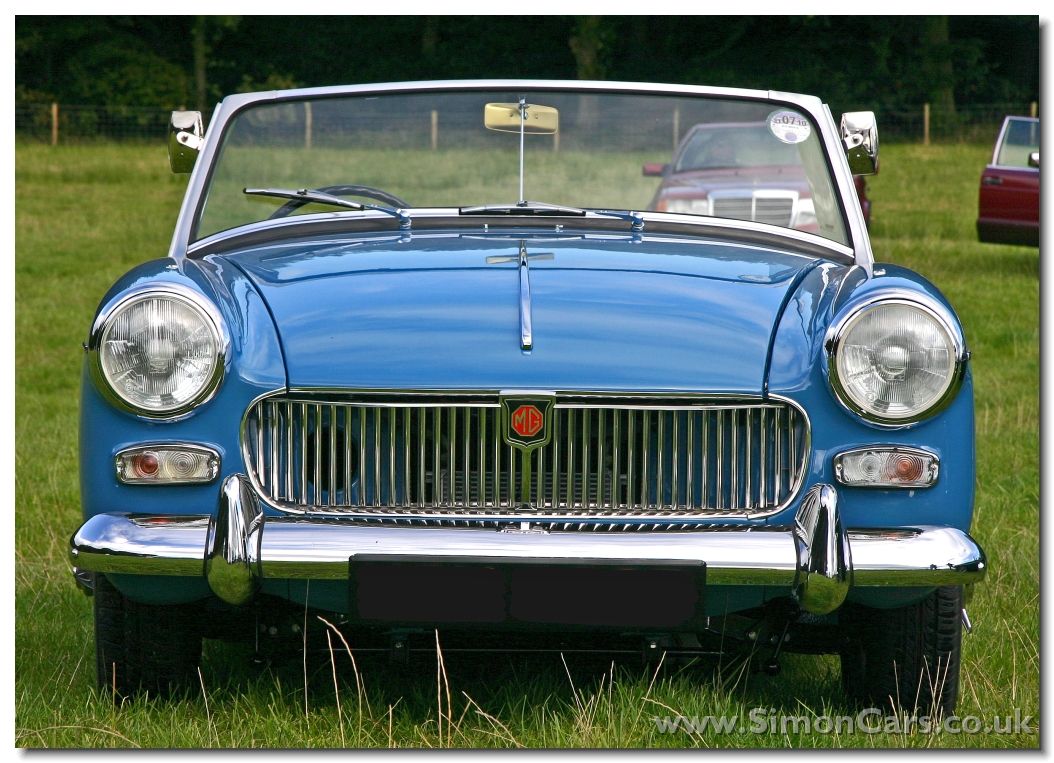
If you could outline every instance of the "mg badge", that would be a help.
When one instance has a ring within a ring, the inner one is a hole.
[[[532,510],[530,503],[531,470],[531,452],[549,443],[552,429],[552,415],[555,400],[552,396],[511,394],[500,398],[502,417],[502,431],[505,442],[521,452],[521,510],[527,511]]]
[[[544,427],[544,416],[535,404],[529,403],[519,406],[511,415],[511,427],[516,434],[525,438],[531,438],[538,434]]]
[[[554,401],[552,397],[532,396],[502,396],[501,401],[504,440],[510,445],[521,450],[529,451],[547,444],[550,440],[552,413]]]

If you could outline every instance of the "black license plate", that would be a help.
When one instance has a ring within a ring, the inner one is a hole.
[[[561,560],[525,561],[518,559],[485,560],[454,558],[438,561],[434,558],[352,555],[349,570],[349,614],[354,620],[409,624],[440,623],[521,623],[600,627],[689,628],[700,626],[705,615],[705,565],[673,561],[576,560],[568,564]]]

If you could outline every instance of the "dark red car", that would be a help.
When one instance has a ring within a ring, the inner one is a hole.
[[[797,147],[773,140],[765,122],[698,124],[691,128],[679,144],[670,163],[644,163],[644,176],[660,176],[664,177],[649,208],[655,211],[707,215],[768,223],[815,233],[818,229],[812,195]],[[870,223],[870,202],[863,176],[855,176],[855,185],[866,222]]]
[[[1039,246],[1039,118],[1006,117],[995,145],[991,162],[984,170],[980,185],[977,227],[979,240],[983,242],[1016,244],[1032,246]]]

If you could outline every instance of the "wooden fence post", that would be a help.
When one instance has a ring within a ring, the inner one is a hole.
[[[438,142],[438,111],[433,109],[431,112],[431,147],[433,151],[437,150]]]
[[[305,115],[305,148],[311,150],[313,143],[313,120],[312,107],[310,102],[304,101]]]
[[[1030,115],[1033,119],[1037,117],[1038,109],[1038,103],[1034,101],[1030,103]]]
[[[925,103],[923,107],[923,145],[929,146],[930,142],[930,103]]]
[[[680,118],[679,107],[675,107],[673,115],[673,150],[675,153],[679,143],[679,126]]]
[[[58,119],[59,111],[57,102],[53,102],[51,105],[51,145],[55,147],[58,143],[59,131]]]

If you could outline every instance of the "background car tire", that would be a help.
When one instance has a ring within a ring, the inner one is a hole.
[[[152,697],[162,697],[198,685],[197,669],[201,658],[202,636],[194,614],[186,605],[160,606],[137,603],[122,595],[104,575],[96,573],[93,577],[97,680],[100,692],[123,697],[145,692]]]
[[[897,609],[878,609],[848,604],[842,614],[847,630],[847,642],[841,654],[843,687],[850,698],[860,703],[920,713],[953,713],[958,699],[961,656],[961,628],[962,586],[941,587],[917,604]]]

